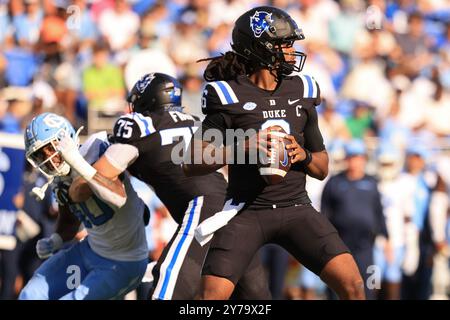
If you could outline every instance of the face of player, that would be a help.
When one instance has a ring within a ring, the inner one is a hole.
[[[33,160],[38,164],[42,164],[41,168],[45,171],[50,173],[55,171],[55,169],[60,167],[63,162],[60,154],[55,150],[54,145],[55,142],[51,143],[51,142],[46,145],[35,152],[32,156]]]
[[[280,47],[284,54],[284,57],[286,62],[291,64],[295,64],[296,62],[296,57],[293,55],[292,55],[295,51],[295,49],[293,45],[293,41],[292,43],[283,43]]]

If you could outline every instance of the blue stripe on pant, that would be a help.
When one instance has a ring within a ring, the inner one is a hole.
[[[109,299],[119,299],[138,286],[145,272],[147,264],[147,259],[139,261],[133,262],[116,261],[104,258],[95,253],[90,247],[87,240],[76,244],[65,250],[59,252],[43,263],[20,293],[19,299],[24,300],[86,300]]]
[[[164,299],[170,278],[173,267],[175,264],[179,255],[179,253],[183,245],[186,240],[188,234],[191,227],[197,205],[198,197],[194,198],[192,207],[189,213],[188,223],[179,243],[178,243],[173,256],[171,259],[165,275],[164,280],[161,291],[158,297],[158,299]]]

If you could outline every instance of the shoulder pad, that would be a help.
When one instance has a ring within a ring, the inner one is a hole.
[[[81,146],[79,150],[81,155],[84,157],[87,162],[91,164],[97,161],[103,154],[109,146],[109,142],[107,138],[107,131],[102,131],[91,135]]]
[[[143,115],[139,113],[130,113],[121,116],[116,122],[113,130],[114,142],[121,142],[125,143],[131,141],[150,135],[156,131],[151,117]]]
[[[318,99],[320,104],[320,89],[318,84],[315,79],[311,76],[304,74],[297,74],[300,79],[303,85],[303,98],[307,98]]]
[[[238,103],[239,101],[234,91],[229,84],[225,81],[214,81],[206,84],[203,91],[202,100],[202,107],[203,113],[207,114],[212,111],[220,111],[221,107],[226,105]]]

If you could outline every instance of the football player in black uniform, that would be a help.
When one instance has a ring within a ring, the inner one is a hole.
[[[281,245],[310,270],[317,274],[343,299],[365,299],[363,281],[352,256],[335,229],[325,216],[319,213],[312,207],[305,188],[305,174],[322,180],[328,175],[328,157],[318,125],[316,106],[320,104],[320,89],[315,80],[309,75],[291,75],[292,71],[300,72],[307,56],[293,48],[294,41],[304,39],[303,33],[289,15],[280,9],[265,6],[252,9],[237,19],[232,33],[233,51],[212,59],[203,75],[208,82],[203,93],[202,106],[206,115],[202,127],[203,132],[212,128],[222,131],[224,135],[228,129],[266,129],[267,133],[273,125],[283,128],[292,144],[287,146],[292,164],[291,169],[279,184],[267,185],[259,174],[257,164],[229,164],[229,185],[226,199],[233,199],[234,204],[244,204],[243,209],[224,226],[215,232],[202,272],[203,299],[228,299],[236,284],[258,249],[266,243],[275,243]],[[215,171],[225,163],[209,163],[191,164],[200,144],[201,152],[211,146],[213,142],[204,138],[199,142],[195,135],[191,144],[195,151],[182,167],[189,176]],[[245,149],[248,155],[253,144],[268,154],[261,140],[261,134],[245,139]],[[216,148],[216,152],[230,161],[231,148],[237,148],[234,144]]]
[[[196,128],[194,126],[197,119],[181,110],[182,89],[177,80],[170,76],[159,73],[152,73],[144,76],[135,84],[128,98],[132,112],[121,116],[114,125],[113,142],[135,146],[138,152],[136,160],[126,168],[132,175],[152,186],[156,194],[168,209],[171,215],[179,225],[174,235],[166,247],[153,270],[154,281],[151,293],[153,299],[193,299],[200,294],[201,269],[208,247],[199,245],[194,239],[194,231],[198,224],[223,209],[227,183],[222,174],[215,172],[205,176],[193,177],[186,177],[180,164],[183,156],[183,141],[187,145]],[[256,255],[247,272],[243,277],[234,295],[235,299],[267,299],[271,298],[263,268]],[[174,158],[181,152],[179,164],[174,163]]]

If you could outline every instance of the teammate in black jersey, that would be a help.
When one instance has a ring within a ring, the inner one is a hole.
[[[152,299],[193,299],[200,291],[201,269],[208,247],[193,241],[194,231],[198,224],[223,208],[227,183],[222,174],[216,172],[200,177],[186,177],[180,165],[173,162],[179,152],[182,160],[184,146],[178,142],[185,140],[187,144],[195,129],[195,118],[183,112],[181,105],[182,88],[175,78],[159,73],[152,73],[144,76],[135,84],[128,99],[133,112],[120,117],[115,124],[113,140],[117,143],[135,146],[138,152],[138,157],[127,169],[131,174],[152,186],[158,196],[168,209],[179,226],[171,240],[164,250],[153,271],[154,279],[152,294]],[[239,289],[235,293],[235,299],[270,299],[270,294],[262,266],[256,256],[240,283]]]
[[[328,158],[318,126],[316,106],[320,104],[320,89],[315,80],[307,75],[299,75],[307,56],[293,48],[294,41],[304,39],[303,33],[287,13],[274,7],[259,7],[246,12],[236,22],[232,33],[233,51],[212,59],[203,75],[208,82],[203,93],[202,106],[206,116],[202,126],[203,133],[210,128],[218,129],[224,133],[228,129],[252,129],[269,131],[268,127],[281,126],[288,134],[292,144],[285,147],[293,150],[289,153],[293,165],[280,184],[267,185],[261,177],[255,164],[230,164],[227,199],[233,199],[232,203],[243,209],[223,227],[215,232],[203,269],[203,299],[227,299],[257,250],[266,243],[276,243],[285,248],[304,265],[318,275],[343,299],[364,299],[364,291],[362,279],[354,260],[335,229],[324,215],[318,213],[311,205],[305,187],[305,174],[322,180],[328,175]],[[215,171],[225,163],[202,164],[188,164],[194,160],[193,155],[183,167],[186,174],[190,176]],[[252,145],[265,152],[261,135],[254,135],[245,141],[247,155]],[[230,150],[237,146],[227,145],[215,151],[230,161]],[[204,138],[199,144],[195,137],[192,144],[196,153],[200,144],[202,151],[212,142]],[[295,70],[298,75],[290,75]]]

